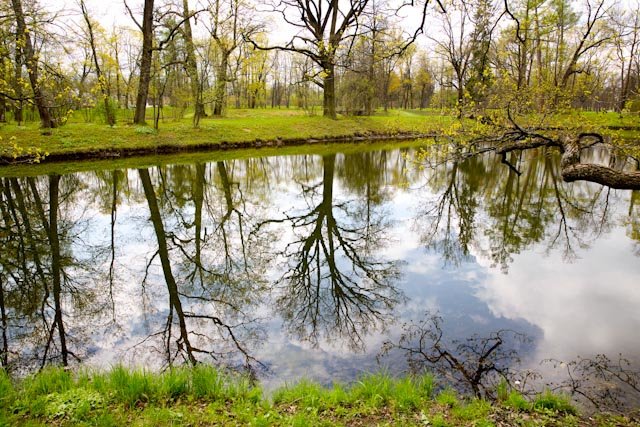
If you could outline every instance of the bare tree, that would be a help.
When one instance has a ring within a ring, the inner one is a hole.
[[[93,27],[93,23],[91,20],[87,9],[84,0],[80,0],[81,11],[87,27],[88,37],[95,68],[96,74],[98,81],[98,85],[102,94],[104,105],[107,124],[110,126],[114,126],[116,121],[114,112],[110,103],[110,87],[102,71],[99,61],[96,49],[96,44]]]
[[[27,27],[23,8],[21,0],[11,0],[17,28],[16,36],[17,42],[20,46],[20,50],[24,57],[30,83],[34,96],[34,100],[40,116],[41,126],[45,129],[56,128],[56,123],[49,111],[45,94],[41,87],[41,83],[39,80],[39,74],[40,68],[34,48],[30,33]]]
[[[195,49],[192,32],[191,21],[191,15],[189,11],[188,0],[182,0],[182,8],[183,6],[182,16],[186,19],[184,23],[183,35],[185,43],[186,57],[185,63],[187,72],[189,76],[192,96],[194,105],[194,125],[197,126],[201,117],[206,116],[204,105],[202,101],[202,97],[201,84],[198,72],[197,62],[195,54]]]
[[[337,0],[282,0],[272,6],[275,11],[279,12],[286,22],[300,31],[284,46],[263,47],[253,42],[258,48],[271,50],[276,49],[300,53],[310,59],[319,67],[319,71],[313,75],[307,77],[323,89],[323,115],[335,119],[337,115],[336,110],[336,67],[338,60],[338,51],[342,48],[348,49],[354,38],[359,32],[359,19],[367,7],[369,0],[353,0],[349,2],[341,2]]]
[[[192,17],[199,12],[194,12],[185,16],[181,16],[181,19],[168,27],[165,37],[154,44],[155,20],[162,21],[169,16],[174,14],[181,15],[170,8],[155,17],[154,0],[145,0],[144,4],[142,25],[140,24],[125,0],[125,6],[131,18],[142,33],[143,38],[142,49],[140,57],[139,79],[134,118],[133,122],[136,124],[146,124],[146,107],[151,79],[151,73],[153,54],[154,51],[161,51],[167,43],[173,40],[181,26]]]

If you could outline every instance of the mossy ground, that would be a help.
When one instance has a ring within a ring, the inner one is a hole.
[[[635,426],[638,421],[631,416],[594,415],[588,418],[580,415],[565,397],[547,393],[529,401],[513,391],[502,401],[491,403],[483,400],[463,398],[450,389],[440,390],[430,375],[394,379],[383,373],[365,376],[350,386],[337,384],[332,387],[324,387],[309,381],[278,389],[267,396],[244,376],[223,373],[212,367],[199,366],[192,368],[178,368],[159,374],[116,367],[107,372],[81,371],[74,373],[58,368],[49,368],[16,383],[0,370],[0,425],[49,426],[215,426],[333,426],[340,425],[359,426],[382,425],[415,426]]]

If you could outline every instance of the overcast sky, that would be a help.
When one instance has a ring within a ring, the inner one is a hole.
[[[136,27],[126,11],[123,0],[84,0],[92,17],[101,23],[104,28],[109,29],[115,26]],[[297,32],[293,27],[281,21],[278,15],[273,13],[263,13],[262,16],[269,29],[269,38],[271,42],[280,43],[291,38]],[[74,19],[72,15],[80,15],[79,0],[39,0],[40,4],[51,12],[65,11],[64,16],[66,20]],[[414,31],[419,24],[419,14],[415,9],[412,14],[407,10],[399,20],[399,24],[404,27],[406,31]],[[127,0],[128,4],[141,21],[142,11],[144,0]],[[193,11],[198,6],[195,0],[189,0],[190,7]],[[204,28],[196,23],[194,31],[198,33],[199,26],[204,34]],[[264,0],[256,0],[257,4],[264,3]]]

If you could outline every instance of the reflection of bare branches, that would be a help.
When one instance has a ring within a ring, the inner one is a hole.
[[[427,312],[425,318],[417,323],[406,324],[397,343],[385,342],[379,357],[385,356],[393,350],[399,350],[404,354],[412,370],[418,372],[426,369],[434,371],[453,386],[472,392],[476,397],[493,398],[496,386],[500,381],[513,382],[516,375],[514,368],[520,361],[516,347],[530,341],[524,334],[509,330],[500,330],[485,337],[474,336],[460,341],[446,339],[443,335],[442,317]]]
[[[612,359],[603,354],[599,354],[592,358],[578,358],[567,363],[556,360],[548,360],[544,362],[552,365],[556,368],[561,368],[564,372],[566,379],[558,384],[553,384],[552,388],[557,391],[562,391],[584,399],[599,410],[617,411],[622,413],[640,404],[640,370],[634,368],[629,360],[620,355],[616,359]]]
[[[440,252],[445,261],[458,265],[463,259],[469,255],[470,245],[475,229],[475,215],[477,204],[474,185],[466,180],[458,178],[463,174],[458,163],[454,162],[451,167],[443,170],[449,177],[443,191],[438,195],[438,199],[433,203],[429,203],[425,209],[418,214],[416,226],[420,228],[421,241],[425,246],[434,248]],[[457,218],[457,224],[453,223]]]
[[[585,184],[563,184],[561,171],[550,152],[543,155],[541,150],[525,152],[504,151],[512,166],[526,162],[527,166],[520,175],[500,166],[497,156],[481,157],[454,145],[450,150],[439,147],[433,152],[421,153],[421,164],[434,165],[427,182],[435,191],[435,200],[425,200],[416,219],[416,227],[421,234],[423,244],[436,249],[446,261],[461,262],[473,243],[476,251],[489,257],[494,265],[507,272],[514,255],[529,245],[544,242],[547,252],[558,249],[565,260],[574,260],[578,255],[578,250],[588,247],[592,241],[610,229],[613,216],[609,207],[610,199],[615,192],[611,188]],[[476,221],[476,210],[479,205],[483,205],[490,221]],[[547,142],[542,135],[531,143],[531,148]],[[519,140],[519,131],[514,131],[512,138],[522,144],[530,144]],[[487,244],[476,237],[480,233],[488,237]],[[488,151],[500,150],[492,145]],[[481,148],[476,153],[488,152]],[[554,222],[558,228],[551,229]]]
[[[316,185],[302,185],[303,195],[310,210],[297,214],[288,214],[282,219],[275,219],[259,224],[258,228],[275,223],[289,223],[296,235],[296,239],[287,244],[281,254],[286,260],[286,270],[277,283],[284,286],[284,291],[277,303],[290,330],[301,339],[317,344],[322,332],[326,332],[326,338],[336,335],[347,338],[349,345],[355,348],[361,348],[364,336],[371,327],[380,326],[400,297],[399,291],[392,285],[399,275],[396,263],[377,260],[372,254],[373,242],[383,243],[382,218],[372,219],[364,209],[365,220],[355,219],[349,203],[333,203],[333,187],[335,155],[323,156],[323,182]],[[316,200],[321,189],[320,203]]]
[[[183,205],[180,188],[176,186],[177,191],[168,185],[169,180],[164,180],[165,188],[161,194],[168,199],[161,202],[177,220],[166,219],[167,223],[176,225],[173,230],[166,230],[148,169],[140,169],[139,173],[149,208],[158,246],[155,256],[159,256],[164,278],[169,296],[168,315],[163,329],[150,337],[162,337],[164,355],[169,366],[180,358],[193,365],[199,361],[199,355],[205,355],[220,363],[227,363],[236,356],[242,357],[244,366],[249,370],[262,365],[250,353],[248,345],[252,338],[251,323],[250,316],[242,310],[242,304],[233,303],[247,300],[242,297],[232,297],[234,292],[244,293],[248,284],[234,276],[236,268],[225,262],[221,271],[214,265],[202,259],[210,253],[206,229],[202,236],[203,221],[202,217],[205,193],[205,182],[204,167],[197,165],[195,183],[192,193],[196,208],[196,214],[193,221],[188,221],[184,210],[179,209]],[[230,258],[227,240],[223,237],[224,260]],[[224,223],[228,220],[229,216],[210,236],[221,234]],[[183,230],[195,228],[196,236],[185,234]],[[145,277],[146,282],[151,260],[147,266]],[[195,245],[195,254],[192,253],[191,243]],[[185,284],[179,290],[178,281]],[[235,322],[229,318],[241,318]],[[169,256],[172,251],[178,256]],[[173,258],[177,258],[180,262],[173,262]]]
[[[443,320],[439,315],[427,312],[422,320],[405,324],[398,340],[385,342],[378,356],[379,361],[384,357],[398,351],[404,355],[412,371],[419,372],[429,370],[437,374],[451,386],[478,397],[494,399],[498,384],[502,382],[526,395],[535,395],[546,389],[566,393],[601,411],[614,411],[626,413],[640,404],[640,371],[632,362],[621,355],[613,359],[602,353],[591,358],[580,357],[568,362],[552,359],[541,362],[552,367],[557,371],[550,373],[548,378],[543,378],[539,372],[518,369],[520,363],[519,352],[525,350],[531,339],[523,334],[510,330],[499,330],[482,337],[475,335],[459,340],[449,339],[444,331]],[[547,384],[541,384],[542,379],[547,380]]]

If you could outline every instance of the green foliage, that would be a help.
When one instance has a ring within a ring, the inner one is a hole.
[[[193,396],[199,399],[215,400],[224,397],[225,393],[225,379],[222,373],[217,369],[213,367],[204,365],[198,365],[192,369],[192,377],[191,384]]]
[[[401,411],[417,409],[423,401],[430,398],[433,392],[434,384],[433,376],[426,374],[418,378],[408,377],[400,379],[395,379],[385,373],[367,375],[357,382],[350,391],[351,396],[357,400],[361,400],[374,407],[380,407],[385,405],[392,404]]]
[[[324,408],[329,402],[331,398],[329,396],[331,392],[324,389],[318,384],[307,380],[303,380],[292,386],[287,386],[274,392],[272,399],[275,405],[296,404],[301,405],[306,408]]]
[[[463,420],[467,420],[468,421],[472,420],[485,419],[489,414],[491,412],[492,406],[488,401],[484,400],[477,399],[473,399],[470,403],[463,405],[455,406],[454,404],[449,406],[453,406],[452,413],[457,417]]]
[[[430,420],[428,425],[430,425],[434,427],[447,427],[450,425],[446,420],[442,414],[437,414]]]
[[[181,368],[171,368],[160,376],[158,380],[158,396],[160,400],[173,401],[188,395],[190,391],[191,372],[187,369]]]
[[[506,380],[503,379],[497,386],[496,389],[496,398],[499,402],[503,402],[507,400],[509,395],[509,385]]]
[[[553,425],[563,427],[581,425],[575,411],[564,397],[547,392],[537,398],[534,412],[531,405],[518,404],[523,397],[512,391],[502,406],[496,406],[479,398],[464,402],[452,389],[446,389],[433,399],[434,380],[430,375],[394,379],[386,373],[366,375],[358,382],[349,387],[336,384],[329,389],[309,380],[275,390],[269,400],[244,376],[224,373],[216,367],[199,366],[174,368],[162,373],[126,369],[118,365],[106,373],[83,370],[73,374],[59,368],[49,368],[14,385],[4,373],[0,372],[0,425],[81,425],[104,426],[136,425],[170,426],[181,425],[322,426],[347,425],[467,426],[492,427],[494,420],[509,420],[509,425]],[[627,427],[634,424],[628,417],[596,414],[598,425]]]
[[[22,399],[33,399],[39,396],[54,393],[62,393],[71,389],[74,384],[73,376],[70,372],[61,367],[47,367],[37,373],[26,378],[22,385]]]
[[[149,372],[142,370],[131,371],[121,366],[115,366],[108,375],[109,387],[113,394],[116,400],[124,404],[128,407],[134,407],[138,404],[143,404],[150,401],[155,395],[157,390],[154,383],[154,378]]]
[[[104,399],[101,394],[93,390],[88,390],[84,388],[75,388],[62,393],[52,393],[47,395],[45,399],[46,405],[44,411],[44,415],[50,419],[62,418],[75,419],[83,419],[93,410],[100,408],[104,406]]]

